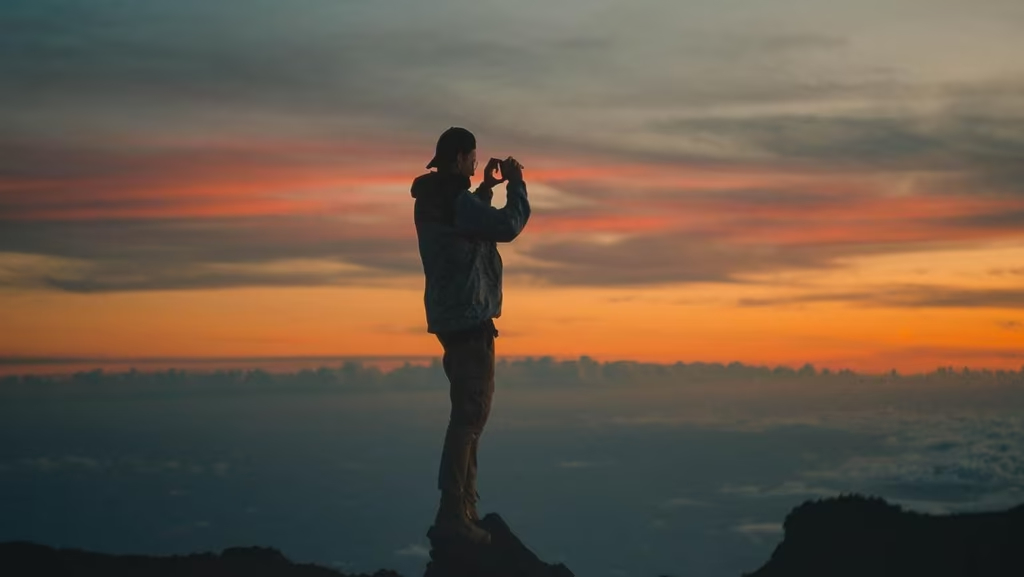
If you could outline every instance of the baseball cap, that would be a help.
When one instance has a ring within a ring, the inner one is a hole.
[[[448,162],[455,159],[456,155],[460,152],[467,152],[476,148],[476,143],[475,136],[468,130],[464,128],[452,126],[443,132],[439,138],[436,145],[435,155],[426,166],[426,168],[436,167],[440,167],[441,163]]]

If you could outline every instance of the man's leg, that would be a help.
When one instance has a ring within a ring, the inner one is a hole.
[[[487,350],[485,354],[486,370],[482,384],[484,385],[483,396],[485,407],[484,407],[480,433],[474,436],[470,448],[466,472],[466,482],[464,488],[464,498],[467,509],[467,514],[471,520],[475,521],[479,519],[476,507],[479,496],[477,489],[477,475],[478,467],[477,452],[479,444],[479,439],[491,409],[495,384],[495,358],[494,335],[488,332],[483,335],[483,344]]]
[[[464,507],[467,493],[476,491],[476,447],[489,414],[494,387],[493,335],[489,333],[475,333],[454,341],[438,336],[445,350],[443,364],[450,383],[451,412],[444,443],[438,477],[438,487],[442,493],[442,507],[439,511],[438,521],[451,504],[457,501],[460,512],[465,513]]]

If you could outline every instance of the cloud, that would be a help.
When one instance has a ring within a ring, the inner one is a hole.
[[[27,104],[30,111],[42,102],[53,107],[68,104],[68,100],[43,95],[76,94],[82,108],[113,110],[119,108],[135,123],[145,123],[144,112],[162,107],[165,121],[209,107],[221,111],[254,108],[285,109],[296,115],[303,110],[325,113],[385,111],[401,115],[401,90],[385,90],[387,83],[402,79],[385,67],[375,76],[373,64],[385,65],[399,55],[387,49],[386,38],[400,35],[360,33],[359,8],[338,2],[315,1],[302,11],[266,3],[224,2],[216,4],[187,0],[170,4],[132,4],[85,10],[69,2],[47,3],[15,2],[4,17],[15,22],[4,42],[11,56],[3,60],[4,96],[0,103],[12,108]],[[431,55],[401,52],[420,62]],[[376,62],[367,60],[366,54],[379,54]],[[420,106],[421,115],[432,108]]]
[[[105,459],[75,455],[67,455],[51,456],[46,455],[37,457],[27,458],[5,464],[4,468],[12,469],[18,467],[45,473],[73,471],[87,471],[93,473],[131,473],[142,474],[165,473],[198,474],[209,472],[214,475],[222,477],[226,475],[230,467],[228,462],[216,462],[207,464],[178,459],[147,459],[128,455],[112,459]],[[175,490],[170,494],[175,495],[185,494],[185,492]]]
[[[749,497],[789,497],[793,496],[824,497],[838,495],[840,491],[822,487],[812,486],[800,481],[786,481],[777,486],[769,487],[757,485],[734,485],[728,484],[719,489],[719,493]]]
[[[784,532],[782,524],[778,522],[743,522],[732,527],[732,531],[744,536],[753,544],[757,546],[763,546],[766,541],[777,541]]]
[[[396,175],[449,124],[471,125],[487,146],[520,148],[576,166],[632,163],[640,175],[616,190],[600,175],[577,181],[539,180],[533,243],[521,243],[522,253],[543,263],[511,270],[555,285],[604,286],[690,282],[741,282],[742,274],[833,267],[839,257],[899,251],[916,240],[885,240],[883,215],[901,211],[888,179],[907,178],[914,202],[952,202],[962,197],[1021,197],[1024,85],[1013,68],[967,81],[921,66],[914,48],[898,48],[884,60],[862,60],[860,25],[799,7],[752,7],[759,26],[714,3],[576,5],[571,17],[539,0],[519,7],[401,3],[402,19],[377,4],[308,0],[301,8],[272,2],[119,3],[83,9],[78,2],[13,0],[0,17],[9,33],[0,40],[0,185],[0,251],[7,253],[0,283],[43,286],[77,292],[225,287],[387,283],[421,272],[407,212],[367,198],[381,186],[408,188]],[[1021,229],[1023,209],[996,203],[941,217],[913,219],[923,243],[968,228],[990,236]],[[725,175],[765,172],[727,189],[684,182],[669,194],[655,195],[644,168],[712,168]],[[946,5],[912,46],[940,47],[963,13]],[[626,202],[639,196],[651,204],[627,211]],[[850,22],[873,16],[849,5]],[[27,254],[40,261],[10,265]],[[356,172],[366,180],[337,182]],[[455,21],[464,33],[447,34]],[[803,26],[789,16],[799,8]]]
[[[819,302],[846,302],[862,306],[883,307],[911,307],[998,308],[1011,309],[1024,308],[1024,289],[1007,288],[993,289],[971,289],[947,286],[925,285],[892,285],[879,287],[870,290],[823,293],[810,293],[796,296],[757,298],[742,298],[737,301],[738,306],[752,307],[773,306]]]
[[[997,212],[987,212],[979,214],[967,215],[935,219],[935,223],[951,227],[972,228],[978,228],[989,229],[993,231],[1002,230],[1020,231],[1024,226],[1024,210],[1006,210]],[[1021,179],[1013,176],[1012,183],[1008,183],[1004,189],[1015,187],[1024,181],[1024,174]],[[958,190],[971,188],[972,183],[965,183],[965,187],[958,187]]]
[[[891,249],[878,244],[826,243],[789,244],[781,245],[765,243],[749,244],[731,242],[712,233],[685,231],[668,231],[659,233],[630,235],[610,243],[595,239],[584,238],[537,241],[520,250],[527,256],[559,266],[535,267],[523,264],[514,272],[540,278],[549,283],[558,285],[613,286],[690,282],[719,282],[744,283],[740,275],[792,269],[823,269],[841,267],[840,259],[849,256],[884,252]]]
[[[937,194],[1021,198],[1024,194],[1024,170],[1019,160],[1024,157],[1024,114],[1020,111],[990,113],[982,110],[947,110],[924,115],[902,114],[890,117],[876,111],[863,116],[822,115],[767,115],[743,117],[717,117],[709,116],[655,121],[650,127],[658,133],[673,134],[684,142],[713,142],[722,155],[791,169],[836,170],[860,169],[873,171],[914,173],[920,175],[917,193],[924,196]],[[998,226],[1020,229],[1023,211],[1015,211],[939,219],[949,225],[968,226]],[[1023,83],[1017,90],[1024,101]]]
[[[839,483],[846,488],[883,494],[897,502],[929,503],[929,510],[940,508],[946,511],[969,510],[982,505],[1002,506],[1015,504],[1021,497],[1018,491],[1024,484],[1024,420],[1014,416],[980,416],[968,418],[940,414],[926,415],[909,414],[896,418],[878,419],[870,426],[876,434],[886,434],[886,451],[882,454],[852,456],[835,468],[804,471],[802,475],[812,481]]]
[[[411,274],[423,274],[414,239],[381,236],[381,231],[360,235],[358,231],[369,227],[339,227],[336,222],[313,215],[199,220],[179,219],[51,222],[6,221],[0,231],[0,282],[7,284],[39,284],[76,292],[263,285],[268,286],[346,284],[369,284]]]
[[[400,556],[405,556],[426,558],[430,558],[430,552],[429,548],[419,544],[411,544],[403,548],[396,550],[393,554]]]

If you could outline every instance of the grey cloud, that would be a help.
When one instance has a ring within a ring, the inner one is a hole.
[[[625,189],[620,186],[605,184],[598,180],[588,181],[568,179],[557,181],[558,189],[589,201],[611,202],[613,206],[602,206],[593,202],[591,207],[571,209],[574,216],[606,213],[617,214],[620,209],[618,203],[628,202],[630,210],[643,209],[649,205],[661,210],[677,211],[681,214],[706,213],[714,216],[714,222],[727,222],[722,218],[734,219],[741,217],[762,215],[765,208],[789,211],[796,217],[803,211],[812,219],[815,211],[840,209],[857,210],[859,204],[865,202],[863,197],[832,193],[827,191],[791,189],[765,186],[761,187],[722,189],[703,189],[698,187],[669,189],[659,186],[646,189],[643,182],[639,181]],[[640,197],[643,201],[629,202]],[[771,224],[768,219],[763,224]]]
[[[853,457],[835,469],[807,471],[805,477],[845,483],[884,492],[896,498],[952,504],[977,501],[989,496],[1007,496],[1006,490],[1018,490],[1024,480],[1024,456],[1021,452],[1023,430],[1020,418],[991,416],[966,419],[938,415],[925,418],[916,418],[898,423],[878,423],[888,435],[891,454]]]
[[[987,117],[982,112],[953,114],[943,113],[929,117],[887,116],[833,116],[787,115],[744,118],[692,118],[662,121],[651,124],[653,130],[667,133],[704,136],[725,139],[784,159],[827,161],[831,164],[934,168],[945,160],[1007,162],[1024,157],[1024,117]]]
[[[740,118],[705,117],[660,121],[650,126],[656,133],[675,134],[685,141],[712,141],[738,158],[745,157],[772,165],[817,170],[854,169],[929,173],[919,191],[926,194],[1005,196],[1018,197],[1024,195],[1024,107],[1013,112],[993,115],[980,110],[949,110],[929,116],[827,116],[793,115]],[[989,226],[1019,229],[1024,219],[1024,213],[1016,212],[960,217],[936,221],[956,226]],[[1017,89],[1024,99],[1023,85]]]
[[[312,216],[211,219],[98,220],[37,222],[7,221],[0,226],[0,253],[74,259],[58,267],[47,267],[45,262],[17,259],[0,267],[0,281],[9,284],[40,284],[75,292],[245,286],[249,285],[282,286],[340,284],[371,284],[405,274],[422,274],[414,238],[388,238],[344,230],[344,225]],[[296,260],[305,262],[280,270],[265,267]],[[346,265],[360,265],[356,270]]]
[[[634,150],[625,142],[596,137],[587,129],[613,112],[690,108],[690,113],[706,117],[708,108],[728,105],[861,100],[912,102],[933,87],[910,84],[885,66],[805,68],[803,57],[839,53],[851,43],[842,31],[781,26],[772,34],[730,21],[730,10],[706,6],[612,5],[576,10],[571,19],[542,2],[525,11],[464,4],[441,7],[409,1],[387,3],[305,0],[300,6],[264,1],[86,4],[75,2],[15,0],[2,16],[7,33],[0,45],[0,112],[27,134],[99,118],[104,129],[129,123],[143,130],[178,128],[181,122],[201,131],[211,119],[226,122],[240,111],[258,110],[317,131],[343,117],[408,131],[433,132],[448,119],[492,130],[507,142],[619,153],[681,158],[681,151]],[[846,127],[847,139],[823,149],[836,151],[881,141],[902,151],[924,146],[913,133],[878,125]],[[557,112],[564,107],[594,106],[592,118],[565,122]],[[542,111],[558,122],[524,121],[524,117]],[[696,124],[687,128],[715,132],[730,128]],[[808,153],[806,140],[789,143],[800,153]],[[982,98],[963,89],[960,98]],[[701,25],[691,24],[693,14],[701,14]],[[643,119],[631,126],[644,133]],[[357,125],[343,124],[350,135]],[[864,154],[880,156],[870,146]],[[765,129],[754,126],[754,138]]]
[[[318,131],[344,117],[366,126],[369,117],[382,126],[433,131],[453,117],[467,120],[467,101],[484,101],[485,90],[466,87],[466,78],[490,87],[498,95],[501,85],[562,78],[577,60],[598,60],[608,41],[601,36],[564,34],[525,41],[523,35],[513,37],[492,28],[501,27],[477,13],[480,22],[453,35],[453,16],[416,1],[388,8],[402,10],[401,20],[373,4],[309,0],[300,9],[275,2],[202,2],[187,0],[173,3],[123,3],[85,7],[81,3],[17,1],[0,16],[7,32],[0,42],[0,118],[10,119],[14,135],[55,134],[68,122],[110,130],[179,130],[183,125],[202,132],[210,123],[243,122],[242,113],[260,111],[267,117],[253,119],[256,124],[285,117],[295,128],[305,119],[317,123],[304,129]],[[482,121],[494,115],[494,106],[486,113],[476,110]],[[252,126],[235,126],[232,131],[252,131]],[[344,124],[348,136],[357,129],[353,124]]]
[[[430,558],[430,549],[420,544],[411,544],[403,548],[394,551],[394,554],[400,556],[405,556],[420,557],[428,559]]]
[[[0,37],[0,120],[12,128],[0,139],[0,174],[11,178],[55,179],[43,189],[0,192],[0,218],[42,207],[95,209],[164,207],[165,199],[118,198],[116,189],[81,185],[76,178],[117,178],[116,188],[183,167],[213,168],[220,161],[258,163],[346,162],[345,155],[275,158],[251,152],[222,149],[176,151],[108,137],[124,133],[159,134],[163,131],[234,135],[289,133],[352,139],[370,126],[413,134],[464,121],[509,143],[538,151],[566,150],[651,163],[691,163],[726,167],[750,160],[819,170],[872,167],[946,172],[949,190],[1021,192],[1024,121],[1017,113],[1023,86],[1014,80],[941,87],[952,103],[936,118],[881,115],[873,105],[863,116],[785,116],[774,113],[740,119],[711,115],[709,109],[738,104],[786,104],[856,99],[869,103],[909,101],[934,87],[913,84],[888,69],[849,69],[827,74],[795,74],[803,54],[842,51],[849,42],[839,34],[795,32],[768,34],[734,30],[694,31],[673,38],[599,18],[591,28],[558,23],[518,28],[515,34],[487,18],[488,10],[467,4],[454,13],[411,1],[397,5],[404,17],[397,19],[374,3],[307,0],[301,9],[271,1],[92,4],[19,0],[4,9],[0,23],[9,32]],[[89,260],[78,272],[35,279],[66,290],[85,291],[262,284],[318,284],[378,280],[394,274],[419,274],[420,267],[412,239],[305,237],[305,221],[248,219],[197,230],[182,222],[2,223],[0,250]],[[883,252],[885,248],[852,245],[742,246],[692,232],[635,237],[614,245],[543,242],[524,251],[560,267],[516,270],[560,284],[620,285],[688,281],[738,282],[739,273],[832,266],[836,257]],[[684,146],[639,146],[633,138],[598,138],[586,129],[618,110],[663,111],[685,109],[688,117],[651,124],[643,117],[625,121],[634,135],[726,143],[718,155]],[[218,270],[207,265],[271,262],[294,257],[366,265],[370,270],[352,274],[313,272],[287,275]],[[716,191],[715,201],[813,208],[843,201],[796,192]],[[1006,212],[937,222],[951,226],[1021,226],[1021,215]],[[523,118],[529,114],[558,112],[560,106],[593,106],[592,116],[550,123]],[[671,57],[672,70],[642,64],[635,47]]]
[[[42,456],[22,459],[5,465],[8,469],[23,468],[44,473],[74,471],[86,471],[94,473],[110,472],[115,473],[178,473],[201,474],[208,471],[217,476],[227,475],[230,465],[225,462],[201,463],[177,459],[167,459],[157,460],[131,456],[123,456],[115,459],[90,457],[68,454],[56,456]]]
[[[582,240],[537,243],[521,250],[530,257],[557,264],[558,268],[520,266],[513,272],[534,275],[554,284],[613,286],[678,282],[723,282],[742,283],[739,274],[782,270],[838,267],[837,259],[847,256],[888,252],[895,248],[884,244],[824,243],[791,245],[733,244],[711,233],[679,232],[674,231],[662,234],[633,236],[612,244],[604,244]]]
[[[222,130],[245,134],[267,121],[296,130],[350,137],[370,125],[430,134],[449,122],[463,122],[495,136],[502,144],[571,150],[658,162],[713,162],[724,157],[673,147],[637,148],[630,139],[611,138],[589,130],[620,110],[690,108],[690,118],[645,125],[646,120],[629,120],[634,134],[687,134],[773,148],[781,157],[845,163],[850,155],[877,164],[949,147],[948,142],[902,118],[825,119],[758,117],[745,121],[709,117],[708,107],[742,104],[814,102],[855,97],[876,102],[913,99],[931,88],[913,85],[877,67],[834,74],[793,74],[802,68],[786,58],[842,50],[850,41],[834,34],[787,29],[771,34],[740,28],[706,29],[682,24],[687,33],[674,36],[650,34],[650,26],[665,25],[645,16],[646,26],[622,26],[622,17],[637,17],[634,8],[610,7],[593,18],[565,23],[554,14],[509,35],[516,13],[495,15],[471,4],[457,7],[457,14],[412,1],[388,6],[402,12],[400,20],[373,3],[306,0],[301,10],[274,2],[225,2],[125,3],[87,7],[75,2],[31,2],[20,0],[5,12],[9,33],[0,42],[0,113],[21,136],[50,134],[72,124],[112,131],[125,127],[145,133],[162,130]],[[562,107],[593,106],[591,121],[563,120]],[[668,58],[671,68],[646,65],[654,54]],[[1020,94],[1019,85],[1003,81],[1000,94]],[[663,6],[646,8],[665,12],[667,21],[677,22],[679,14]],[[985,98],[964,88],[956,96],[972,102]],[[468,25],[458,34],[450,34],[453,19]],[[537,15],[551,12],[545,6],[534,6]],[[244,111],[261,111],[264,115],[245,117]],[[987,110],[982,102],[970,109]]]
[[[754,485],[743,485],[739,486],[728,484],[719,489],[719,493],[749,497],[791,497],[795,496],[816,497],[824,497],[838,495],[840,491],[828,488],[809,485],[802,481],[786,481],[776,487],[766,487]]]
[[[764,540],[769,539],[776,542],[780,538],[784,531],[781,523],[775,522],[751,522],[747,521],[734,526],[732,530],[748,538],[754,544],[760,546],[764,545]]]
[[[302,11],[274,9],[270,3],[234,2],[208,3],[187,1],[171,3],[135,3],[87,7],[79,2],[18,2],[5,13],[9,32],[2,41],[6,56],[1,62],[6,102],[23,102],[44,96],[50,101],[64,98],[63,91],[73,90],[76,99],[111,98],[115,103],[140,102],[139,98],[153,98],[152,105],[184,100],[197,104],[222,100],[225,106],[237,106],[241,103],[269,103],[285,97],[298,109],[322,99],[325,88],[342,101],[372,105],[353,71],[359,64],[358,54],[350,50],[324,51],[318,43],[330,29],[324,26],[313,28],[299,16]]]
[[[687,119],[657,123],[652,129],[695,136],[732,140],[740,147],[753,147],[759,152],[767,152],[786,159],[798,159],[879,163],[903,160],[908,157],[919,157],[942,152],[945,143],[916,132],[904,119],[812,117],[794,116],[795,117],[716,118]]]
[[[380,226],[351,226],[313,216],[279,216],[220,219],[159,219],[51,221],[6,221],[0,232],[0,252],[34,255],[76,260],[56,274],[31,263],[8,262],[0,280],[12,284],[39,282],[52,287],[78,292],[261,285],[281,286],[362,283],[371,284],[422,272],[411,227],[384,237]],[[857,243],[782,245],[732,243],[719,232],[674,232],[633,236],[611,245],[580,240],[540,241],[520,249],[526,255],[558,266],[518,266],[507,270],[508,275],[527,274],[558,285],[616,286],[682,282],[742,282],[740,274],[781,270],[836,267],[839,257],[907,250],[907,244]],[[767,195],[759,191],[723,192],[721,202],[759,205]],[[272,272],[258,267],[292,259],[318,261],[324,267],[302,266],[291,272]],[[799,207],[839,201],[796,194],[781,195],[782,201]],[[135,200],[82,200],[71,206],[95,205],[109,202],[122,208]],[[365,267],[359,270],[344,270],[345,263]],[[709,193],[703,203],[720,197]],[[138,200],[143,205],[160,200]]]
[[[18,196],[52,196],[63,193],[70,198],[72,192],[87,198],[101,195],[116,187],[142,187],[155,181],[164,182],[186,179],[190,183],[203,176],[223,176],[229,170],[274,167],[307,167],[328,166],[341,169],[367,165],[368,159],[354,157],[350,148],[328,142],[318,145],[290,140],[294,136],[286,134],[261,143],[252,143],[236,140],[224,142],[212,137],[207,143],[200,140],[186,144],[161,143],[157,134],[154,142],[68,142],[42,139],[0,140],[0,175],[33,187],[34,195],[28,195],[25,190],[7,189],[6,201],[18,200]],[[366,142],[364,153],[373,154],[379,144]],[[43,202],[36,198],[27,198],[22,203]]]
[[[934,219],[930,222],[944,226],[973,228],[1000,229],[1015,231],[1019,231],[1024,228],[1024,210],[1003,210],[997,212],[985,213]],[[1022,193],[1024,193],[1024,180],[1010,184],[1006,186],[1015,188],[1019,186]]]

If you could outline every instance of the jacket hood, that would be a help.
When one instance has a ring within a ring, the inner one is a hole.
[[[411,197],[416,198],[427,197],[442,191],[449,190],[467,190],[470,186],[470,179],[463,175],[455,173],[443,173],[432,171],[414,178],[411,188]]]

